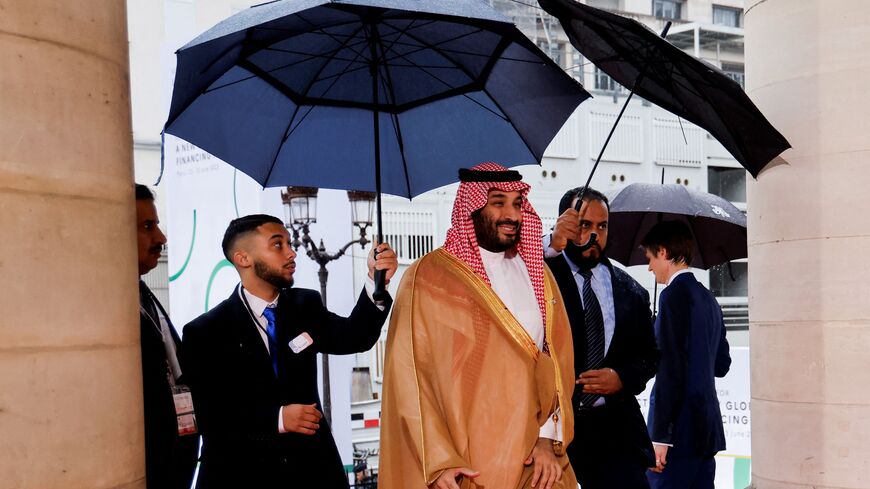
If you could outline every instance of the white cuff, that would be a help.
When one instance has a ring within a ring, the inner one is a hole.
[[[285,429],[283,422],[283,407],[285,406],[281,406],[279,409],[278,426],[278,432],[281,433],[285,433],[289,432]]]
[[[375,286],[374,279],[367,274],[366,275],[366,279],[364,287],[367,295],[370,300],[382,311],[386,310],[385,309],[384,301],[375,301],[373,297],[373,293]]]
[[[660,442],[652,442],[653,445],[672,447],[671,448],[673,447],[673,444],[664,443]]]
[[[539,431],[539,438],[545,438],[557,441],[562,442],[562,422],[560,414],[560,408],[557,407],[556,411],[550,417],[541,427]],[[558,417],[558,421],[554,421],[554,417]]]
[[[543,242],[544,258],[552,258],[560,255],[562,253],[550,247],[551,239],[551,235],[549,234],[543,237]]]

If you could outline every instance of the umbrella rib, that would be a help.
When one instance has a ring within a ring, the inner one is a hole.
[[[497,101],[496,101],[483,85],[481,89],[504,116],[504,120],[513,127],[516,133],[534,158],[538,160],[538,158],[526,139],[522,133],[516,129],[516,127],[508,115]],[[511,41],[506,38],[502,38],[493,55],[490,61],[484,69],[482,73],[486,73],[487,78],[493,67],[498,56],[506,50]],[[537,161],[539,165],[541,161]]]
[[[302,123],[313,110],[316,106],[311,104],[295,126],[292,124],[298,111],[299,105],[297,104],[293,114],[280,144],[276,152],[269,170],[264,183],[268,182],[275,167],[278,158],[284,145],[291,135],[300,127]],[[336,77],[324,92],[324,94],[332,88],[338,80]]]
[[[289,132],[293,126],[293,123],[299,111],[300,106],[295,104],[295,106],[292,114],[287,126],[283,132],[282,139],[274,156],[263,184],[265,189],[273,171],[278,157],[279,156],[285,142],[289,136]],[[300,122],[301,123],[308,114],[307,112]]]
[[[308,54],[309,58],[292,62],[278,67],[267,70],[259,70],[269,74],[286,69],[311,60],[312,59],[324,57],[328,57],[330,53],[324,53],[322,54]],[[221,85],[209,88],[203,91],[203,94],[208,93],[246,81],[260,77],[256,74],[255,74],[250,76]],[[333,54],[337,53],[344,47],[340,46],[331,52]],[[279,48],[265,48],[272,50],[281,51]],[[249,60],[244,61],[253,65]],[[307,53],[297,53],[300,54],[305,54]]]
[[[413,22],[407,26],[406,30],[395,30],[400,34],[395,41],[391,42],[389,49],[405,35],[416,41],[423,46],[420,50],[427,49],[433,49],[440,44],[453,41],[469,35],[478,33],[483,31],[481,29],[452,38],[432,45],[407,32],[407,30],[413,26]],[[393,59],[401,58],[410,64],[410,67],[414,67],[434,77],[434,76],[426,70],[427,66],[418,64],[407,58],[407,54],[414,54],[413,53],[398,53]],[[466,98],[471,101],[500,118],[506,120],[504,116],[496,112],[470,97],[466,94],[461,94]],[[470,80],[475,81],[473,75],[451,58],[444,57],[452,62],[468,76]],[[455,88],[447,84],[443,81],[435,77],[439,81],[452,89]],[[394,93],[393,95],[392,105],[396,105]],[[385,69],[385,73],[389,76],[389,70]],[[383,50],[384,58],[387,50]],[[443,67],[449,69],[451,67]],[[410,193],[410,185],[408,187]],[[390,88],[392,91],[392,84]]]
[[[395,132],[403,166],[407,194],[410,199],[411,193],[410,180],[407,162],[404,149],[404,144],[399,121],[397,114],[391,112],[390,117]],[[389,70],[385,65],[384,70],[384,76],[380,77],[381,83],[384,84],[384,90],[390,104],[394,105],[396,104],[394,88],[392,82],[392,78]],[[379,42],[381,48],[382,54],[385,54],[384,46],[380,42],[380,37]],[[413,25],[413,20],[410,25]]]
[[[502,38],[491,56],[487,66],[482,70],[480,78],[485,80],[500,53],[503,53],[510,41],[506,38]],[[403,54],[397,53],[397,55],[431,77],[443,84],[452,90],[455,90],[461,87],[454,87],[409,59]],[[499,109],[503,114],[499,114],[470,97],[466,94],[462,93],[463,96],[502,119],[510,123],[500,106]],[[472,87],[477,84],[477,80],[466,68],[448,56],[444,57],[454,63],[470,79]],[[435,48],[429,44],[413,35],[406,32],[404,34],[418,42],[423,46],[427,46],[434,50]],[[485,91],[484,87],[480,84],[480,89]],[[492,97],[487,93],[487,94],[492,101]]]
[[[332,33],[326,31],[324,27],[319,27],[310,32],[325,35],[337,43],[341,44],[343,48],[347,47],[357,55],[365,59],[365,55],[355,49],[349,47],[347,38],[343,42],[338,39],[339,35]],[[316,25],[298,13],[297,17],[308,24],[313,27],[317,27]],[[364,29],[362,22],[360,25],[352,35],[346,36],[350,38],[354,36]],[[350,21],[342,24],[341,26],[350,24]],[[364,35],[361,39],[365,40]],[[329,27],[335,27],[334,25]]]
[[[301,91],[302,97],[307,97],[309,92],[316,82],[320,81],[318,78],[328,64],[328,62],[323,64],[311,79],[305,89]],[[354,31],[353,35],[347,37],[335,51],[337,53],[348,45],[350,40],[354,38],[356,34],[363,30],[362,24]],[[358,51],[354,49],[350,50],[356,54],[356,58],[348,62],[345,68],[358,61],[363,55]],[[336,77],[323,93],[321,96],[325,95],[335,84],[339,79],[341,77]],[[329,37],[338,42],[340,42],[331,36]],[[341,73],[347,73],[345,71]]]
[[[443,92],[444,94],[461,89],[464,87],[475,86],[478,84],[472,79],[472,84],[459,87],[454,87],[428,71],[420,65],[416,65],[413,61],[406,60],[421,71],[451,89],[449,92]],[[465,93],[456,93],[461,95],[503,120],[510,122],[504,115],[496,112],[470,97]],[[418,102],[418,105],[422,105],[422,102],[429,99],[424,99]],[[406,106],[398,106],[403,108]],[[481,86],[479,89],[483,89]]]
[[[462,65],[454,59],[439,52],[440,48],[427,42],[412,34],[404,31],[403,34],[419,43],[424,49],[428,48],[434,52],[438,52],[444,58],[453,63],[455,67],[459,68],[472,82],[476,78]],[[443,41],[442,43],[447,42],[451,42],[467,35],[475,34],[483,31],[479,28],[478,30],[456,38],[454,39]],[[395,53],[406,61],[413,63],[414,62],[407,58],[407,54]]]

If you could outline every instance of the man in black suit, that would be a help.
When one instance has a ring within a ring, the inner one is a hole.
[[[652,393],[648,421],[650,435],[655,445],[656,466],[648,476],[653,489],[710,489],[714,487],[715,466],[714,455],[725,448],[724,430],[715,385],[715,377],[723,377],[729,370],[731,361],[721,307],[711,292],[698,282],[687,266],[693,259],[694,243],[690,229],[682,221],[664,221],[655,225],[641,242],[657,282],[666,285],[660,296],[660,310],[654,327],[662,352],[662,360]]]
[[[137,232],[140,304],[140,326],[144,408],[146,463],[146,482],[148,489],[189,489],[195,469],[199,440],[195,432],[180,436],[175,406],[173,390],[184,385],[177,353],[181,347],[179,337],[167,314],[157,299],[140,278],[155,267],[167,239],[158,226],[159,222],[152,192],[146,186],[137,184],[135,188],[137,217]]]
[[[228,226],[222,243],[224,255],[236,267],[242,282],[228,298],[184,327],[184,366],[192,391],[203,442],[202,462],[197,485],[199,489],[223,487],[277,487],[346,488],[348,483],[330,428],[322,417],[317,385],[316,353],[347,354],[369,350],[377,340],[391,304],[390,298],[377,305],[370,296],[374,285],[371,277],[375,269],[385,270],[388,281],[397,268],[396,254],[385,244],[377,245],[377,258],[369,257],[369,280],[349,318],[337,316],[325,309],[318,292],[292,287],[296,253],[292,249],[290,236],[280,219],[264,215],[252,215],[233,220]]]
[[[575,357],[575,371],[579,373],[572,403],[575,411],[575,437],[567,452],[582,489],[623,489],[648,488],[646,469],[654,465],[652,445],[636,398],[656,372],[659,356],[653,332],[648,292],[623,271],[614,267],[605,256],[608,233],[609,202],[604,195],[590,188],[583,195],[583,203],[579,212],[573,208],[583,188],[575,188],[565,194],[559,204],[560,216],[548,242],[544,241],[546,261],[558,282],[572,328]],[[588,242],[593,233],[597,236],[595,244],[584,251],[576,245]]]

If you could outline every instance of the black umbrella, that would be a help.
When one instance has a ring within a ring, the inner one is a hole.
[[[696,59],[672,45],[637,21],[578,3],[573,0],[540,0],[541,7],[560,21],[573,46],[589,60],[615,80],[647,100],[705,129],[719,141],[743,167],[755,177],[774,158],[791,146],[785,138],[769,123],[744,92],[741,86],[714,66]]]
[[[608,227],[608,256],[626,266],[648,264],[644,252],[640,247],[640,243],[650,229],[657,223],[664,220],[682,220],[689,226],[695,239],[694,259],[690,266],[705,269],[730,261],[747,257],[746,216],[726,199],[708,193],[692,190],[677,184],[633,183],[610,195],[610,209]]]
[[[378,192],[378,241],[382,241],[380,191],[408,197],[456,181],[457,169],[492,160],[508,166],[539,163],[547,146],[569,116],[588,94],[502,15],[481,0],[281,0],[249,8],[216,25],[179,50],[173,97],[164,131],[195,144],[237,168],[264,186],[292,185]]]

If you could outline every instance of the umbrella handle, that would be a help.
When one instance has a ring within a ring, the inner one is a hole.
[[[388,299],[389,295],[387,291],[385,286],[386,270],[375,270],[374,273],[375,290],[373,292],[372,296],[375,301],[383,301]]]
[[[591,234],[587,242],[581,245],[576,245],[569,241],[568,246],[575,246],[579,248],[579,252],[584,252],[590,248],[597,243],[597,237],[598,237],[597,233],[591,233]]]

